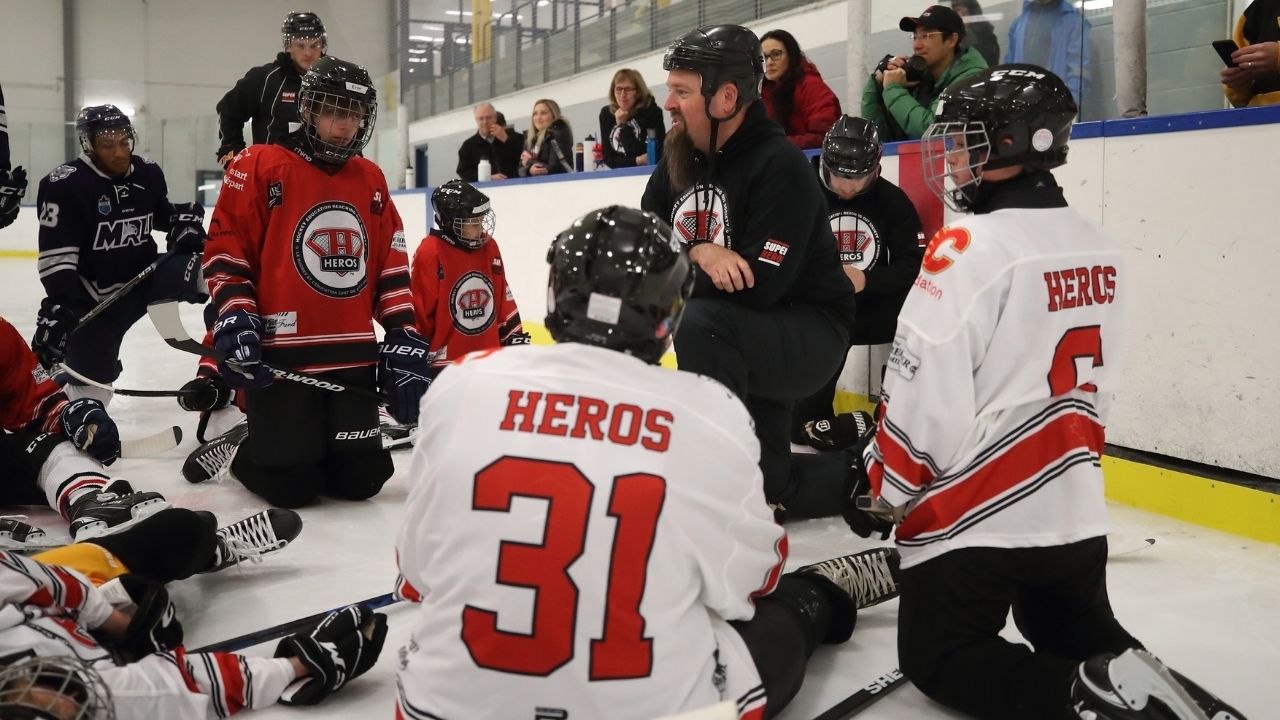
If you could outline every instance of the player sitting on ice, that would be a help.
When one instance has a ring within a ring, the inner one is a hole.
[[[70,564],[101,583],[132,571],[163,583],[184,578],[194,573],[220,570],[244,559],[281,549],[301,531],[301,520],[291,511],[270,509],[218,530],[213,514],[173,508],[158,492],[135,492],[126,480],[109,478],[105,466],[119,457],[120,443],[116,426],[99,401],[87,397],[72,401],[47,376],[15,328],[6,319],[0,318],[0,454],[7,481],[0,484],[0,505],[48,504],[69,522],[69,532],[75,544],[51,552],[52,562]],[[45,532],[13,516],[0,518],[0,548],[30,552],[58,546]]]
[[[1091,720],[1242,720],[1242,715],[1157,660],[1118,622],[1109,603],[1106,578],[1108,522],[1101,465],[1107,417],[1124,343],[1122,316],[1129,279],[1119,246],[1069,205],[1050,170],[1065,164],[1076,104],[1063,80],[1037,65],[1013,64],[987,69],[943,91],[936,118],[922,140],[926,185],[954,211],[972,213],[939,230],[926,249],[920,274],[901,311],[884,384],[881,423],[864,456],[871,496],[863,507],[895,519],[902,566],[898,648],[902,672],[926,695],[965,714],[984,719]],[[1032,648],[1000,637],[1011,608],[1016,626]]]
[[[162,586],[137,580],[117,587],[97,589],[76,571],[0,552],[0,604],[17,610],[17,621],[0,626],[0,718],[152,720],[219,718],[280,703],[299,705],[315,705],[365,672],[376,662],[386,636],[386,616],[357,605],[331,612],[313,632],[291,635],[280,642],[272,658],[217,652],[190,654],[181,646],[183,633]]]
[[[59,362],[92,383],[109,384],[120,375],[119,352],[123,336],[145,312],[146,304],[163,298],[203,303],[207,297],[198,267],[206,235],[202,222],[204,210],[196,203],[170,204],[163,172],[154,162],[133,154],[136,134],[128,116],[112,105],[84,107],[75,120],[82,156],[58,167],[40,182],[37,198],[39,218],[39,275],[47,296],[41,302],[32,347],[43,365],[52,371]],[[152,274],[94,318],[81,324],[81,317],[157,261],[157,247],[151,234],[154,229],[167,232],[168,255]],[[69,398],[92,397],[109,404],[111,392],[71,376],[65,380]]]
[[[411,720],[441,717],[651,718],[735,700],[743,717],[775,716],[800,688],[807,658],[821,644],[848,640],[860,609],[895,597],[896,553],[888,547],[837,558],[782,575],[788,540],[765,501],[757,443],[743,402],[721,385],[703,376],[658,368],[693,287],[692,264],[665,222],[647,212],[614,206],[590,213],[561,233],[550,248],[547,327],[559,345],[506,348],[469,355],[441,373],[424,401],[419,437],[410,468],[410,496],[397,544],[402,596],[421,603],[411,642],[400,651],[398,716]]]

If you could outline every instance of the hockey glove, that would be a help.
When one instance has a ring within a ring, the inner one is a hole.
[[[516,332],[511,335],[504,344],[507,346],[526,345],[531,344],[531,336],[525,332]]]
[[[100,587],[109,602],[117,609],[130,616],[131,620],[123,638],[112,638],[106,643],[120,658],[124,663],[134,662],[150,654],[173,649],[181,645],[183,640],[183,628],[177,617],[175,608],[164,585],[139,575],[128,573],[118,577]]]
[[[417,423],[420,400],[430,386],[432,380],[427,341],[413,328],[403,327],[388,331],[381,345],[381,361],[379,365],[378,376],[381,392],[389,398],[389,409],[393,417],[400,423]]]
[[[375,663],[382,649],[387,633],[387,618],[385,614],[375,613],[361,605],[351,605],[331,613],[308,635],[297,634],[286,637],[277,646],[274,657],[296,657],[309,670],[309,675],[294,682],[281,694],[280,703],[288,705],[312,705],[317,704],[352,680],[368,671]]]
[[[24,168],[18,167],[9,172],[0,171],[0,228],[7,227],[15,220],[28,185],[26,172]]]
[[[864,508],[870,498],[871,485],[866,470],[866,463],[864,453],[872,435],[868,434],[854,449],[848,452],[852,485],[849,499],[842,513],[846,522],[854,533],[863,538],[868,538],[873,534],[879,534],[881,540],[887,540],[894,529],[894,521],[880,513],[867,512]]]
[[[219,376],[200,376],[184,384],[180,390],[182,394],[178,396],[177,401],[181,408],[188,411],[199,412],[217,410],[228,406],[232,397],[232,392],[225,381]]]
[[[75,447],[87,453],[104,465],[110,465],[120,456],[121,446],[117,426],[106,412],[103,404],[99,400],[83,397],[71,401],[63,408],[60,418],[63,431]]]
[[[203,207],[198,203],[179,203],[173,205],[173,211],[170,217],[170,229],[167,236],[167,249],[177,254],[202,254],[207,235],[202,223],[205,212]]]
[[[807,444],[819,450],[828,451],[846,450],[873,431],[875,426],[871,414],[861,411],[855,411],[851,413],[841,413],[832,418],[805,422],[803,429]]]
[[[36,321],[36,329],[31,346],[34,353],[44,367],[50,369],[64,358],[68,334],[77,327],[82,314],[77,307],[46,297],[41,302]]]
[[[213,328],[215,348],[225,354],[223,358],[218,360],[218,369],[224,381],[230,388],[259,388],[269,386],[274,378],[272,372],[262,364],[261,345],[262,320],[258,315],[242,310],[234,310],[220,316]]]

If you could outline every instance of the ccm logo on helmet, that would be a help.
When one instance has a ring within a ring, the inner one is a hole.
[[[1032,70],[1020,69],[1003,69],[991,71],[990,80],[999,80],[1006,76],[1027,77],[1038,79],[1044,79],[1048,76],[1044,73]]]

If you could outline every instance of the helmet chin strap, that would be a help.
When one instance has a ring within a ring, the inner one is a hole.
[[[745,107],[739,99],[732,113],[722,118],[717,117],[712,113],[711,104],[714,95],[704,95],[704,104],[705,112],[710,122],[710,129],[708,159],[707,169],[704,176],[707,181],[706,194],[707,210],[710,214],[714,200],[714,186],[712,181],[716,163],[718,132],[721,122],[730,120],[737,116]],[[695,212],[699,226],[693,239],[698,240],[698,233],[703,232],[701,210],[699,198],[701,191],[697,186],[699,181],[695,179],[694,188]],[[708,218],[705,241],[711,241],[710,232],[710,222]]]

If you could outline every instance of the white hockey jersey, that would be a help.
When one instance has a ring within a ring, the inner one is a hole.
[[[91,665],[111,691],[118,720],[140,720],[224,718],[246,708],[259,708],[274,704],[295,675],[287,659],[249,657],[228,653],[186,654],[184,650],[150,655],[137,662],[119,667],[88,631],[106,620],[113,610],[99,591],[82,574],[67,568],[44,565],[12,553],[0,552],[0,658],[33,654],[40,656],[75,655]]]
[[[1103,535],[1108,531],[1100,459],[1104,446],[1104,426],[1122,341],[1121,317],[1125,280],[1120,249],[1096,226],[1068,207],[1040,209],[1005,209],[964,219],[939,231],[930,243],[916,281],[901,312],[884,384],[884,414],[865,458],[873,492],[894,507],[906,506],[906,516],[895,531],[903,567],[910,567],[954,549],[966,547],[1025,547],[1064,544]]]
[[[410,497],[397,542],[401,594],[421,604],[410,640],[399,652],[399,713],[408,720],[477,718],[587,720],[593,718],[653,718],[734,699],[743,718],[761,717],[765,695],[741,637],[724,621],[752,618],[754,597],[773,590],[786,557],[786,536],[764,501],[757,444],[746,409],[726,388],[702,376],[665,370],[617,352],[570,342],[554,346],[518,346],[472,354],[444,371],[423,400],[420,438],[410,464]]]

